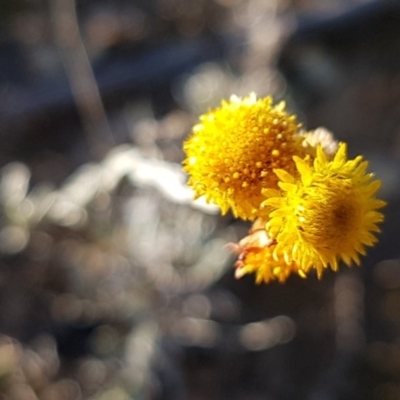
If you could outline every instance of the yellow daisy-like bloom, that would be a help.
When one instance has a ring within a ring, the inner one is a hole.
[[[274,280],[278,280],[283,284],[292,273],[296,273],[303,278],[307,276],[303,272],[294,262],[286,263],[281,254],[276,260],[276,253],[274,259],[274,251],[276,247],[276,242],[270,239],[265,229],[265,220],[259,218],[254,223],[248,235],[237,244],[229,244],[228,248],[239,255],[237,262],[235,264],[236,269],[235,274],[236,279],[248,274],[255,274],[256,284],[267,283]]]
[[[365,246],[371,246],[378,241],[373,233],[380,232],[377,224],[383,221],[383,214],[377,211],[387,203],[373,197],[382,183],[378,180],[373,180],[373,175],[365,172],[368,165],[360,156],[352,160],[347,160],[345,143],[340,143],[338,151],[330,161],[320,145],[317,149],[317,155],[312,165],[298,157],[294,158],[300,179],[281,169],[274,170],[281,181],[279,185],[280,191],[267,189],[262,192],[268,198],[263,204],[274,209],[266,226],[269,236],[278,242],[273,252],[274,259],[278,261],[283,257],[287,265],[294,262],[305,273],[315,267],[320,278],[324,269],[330,266],[333,270],[337,270],[339,261],[343,260],[348,266],[353,262],[360,264],[359,254],[365,255]]]
[[[223,101],[220,107],[201,116],[198,124],[194,126],[192,134],[184,144],[184,149],[187,157],[184,162],[184,169],[189,175],[188,183],[194,190],[197,197],[205,195],[207,201],[217,204],[224,215],[230,208],[235,216],[244,219],[254,220],[264,198],[261,192],[263,188],[277,188],[278,178],[272,170],[276,168],[284,169],[289,173],[297,172],[292,156],[306,157],[308,144],[304,144],[304,137],[297,134],[300,125],[296,121],[296,116],[287,113],[283,102],[273,106],[271,96],[259,100],[254,93],[242,98],[233,95],[229,101]]]
[[[235,277],[240,278],[247,274],[255,274],[255,280],[257,284],[265,283],[269,283],[270,281],[277,280],[283,284],[291,274],[297,274],[304,279],[306,276],[302,270],[293,262],[287,264],[282,257],[278,257],[278,259],[273,255],[276,245],[271,246],[258,249],[251,249],[244,255],[243,260],[239,259],[235,265],[236,268]]]

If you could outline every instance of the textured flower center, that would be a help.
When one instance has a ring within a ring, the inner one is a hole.
[[[306,205],[299,214],[298,218],[300,231],[305,240],[319,250],[323,250],[338,251],[351,245],[356,234],[361,228],[362,221],[361,204],[360,199],[358,195],[351,184],[344,184],[342,180],[340,181],[333,179],[327,187],[320,187],[316,191],[314,187],[311,194],[306,193],[304,204]]]

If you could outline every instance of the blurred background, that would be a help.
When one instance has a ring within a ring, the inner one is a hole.
[[[19,400],[396,400],[400,399],[400,249],[400,4],[396,1],[340,0],[2,0],[0,6],[0,400]],[[198,115],[233,94],[246,95],[252,91],[284,100],[308,130],[323,126],[348,143],[351,155],[364,154],[383,183],[381,196],[389,202],[379,244],[368,252],[361,268],[342,268],[338,274],[327,272],[322,280],[291,277],[286,284],[255,285],[252,275],[236,281],[233,276],[234,257],[223,246],[241,239],[249,229],[249,224],[219,215],[218,208],[193,200],[180,164],[184,157],[181,147]]]

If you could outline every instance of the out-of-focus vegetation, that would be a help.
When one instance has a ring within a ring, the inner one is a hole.
[[[400,74],[398,52],[400,11],[394,2],[215,0],[90,1],[54,0],[50,2],[7,0],[0,5],[0,209],[0,399],[13,400],[244,399],[392,400],[400,398],[400,297],[400,271],[398,246]],[[365,154],[384,183],[382,194],[389,202],[380,245],[365,258],[361,268],[343,269],[337,275],[328,273],[323,280],[292,278],[285,284],[255,286],[252,276],[235,281],[232,270],[234,259],[223,246],[244,236],[249,226],[230,217],[220,217],[217,209],[199,200],[193,201],[180,166],[183,157],[181,145],[199,114],[234,93],[242,96],[252,91],[285,99],[310,130],[323,125],[348,142],[354,152]]]

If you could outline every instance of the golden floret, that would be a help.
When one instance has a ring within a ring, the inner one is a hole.
[[[305,274],[315,267],[320,278],[324,269],[330,266],[333,270],[337,270],[339,261],[342,260],[348,265],[360,263],[360,254],[365,255],[365,246],[373,246],[377,241],[375,233],[379,231],[378,224],[383,221],[383,214],[378,211],[386,203],[374,197],[382,182],[373,179],[373,175],[366,172],[368,163],[360,156],[348,161],[346,154],[346,145],[341,143],[335,156],[330,160],[320,145],[317,149],[317,156],[312,165],[298,157],[294,158],[300,177],[296,177],[281,169],[274,170],[280,180],[280,192],[267,190],[263,192],[268,199],[263,203],[273,210],[266,225],[269,237],[273,238],[277,243],[274,249],[274,259],[279,260],[282,256],[286,263],[295,263]]]
[[[198,124],[194,126],[192,134],[184,144],[185,153],[184,168],[189,175],[188,183],[194,190],[197,197],[204,195],[207,201],[217,204],[224,215],[230,208],[236,217],[253,220],[257,217],[257,213],[264,198],[261,192],[265,188],[277,188],[278,178],[273,172],[274,168],[284,169],[290,173],[296,172],[293,156],[305,157],[307,152],[303,137],[298,134],[299,125],[296,120],[296,116],[287,113],[283,102],[273,106],[271,97],[257,99],[254,93],[242,98],[233,95],[229,101],[223,101],[221,106],[201,116]]]

